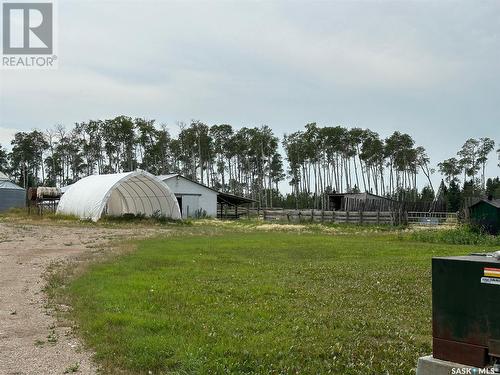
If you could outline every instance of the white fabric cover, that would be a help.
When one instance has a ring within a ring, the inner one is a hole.
[[[70,185],[64,186],[60,188],[61,192],[64,193],[73,185],[71,183]]]
[[[61,198],[57,209],[57,213],[74,215],[83,219],[99,220],[102,215],[120,216],[124,214],[142,214],[149,216],[155,214],[174,219],[180,219],[181,215],[176,197],[170,190],[167,185],[148,172],[140,170],[132,172],[103,175],[94,175],[84,178],[69,186]]]

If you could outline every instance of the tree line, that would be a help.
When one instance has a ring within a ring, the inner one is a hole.
[[[200,121],[193,121],[189,124],[178,123],[179,133],[174,138],[165,125],[157,124],[155,120],[120,116],[109,120],[94,120],[75,124],[70,130],[60,125],[45,131],[17,132],[12,140],[10,153],[0,145],[0,170],[5,171],[22,186],[64,186],[88,175],[131,171],[139,168],[156,175],[171,173],[177,173],[218,190],[254,198],[262,207],[313,208],[325,207],[325,193],[365,191],[388,197],[413,201],[434,199],[436,192],[431,179],[434,170],[424,147],[417,145],[410,135],[396,131],[385,139],[372,130],[339,126],[319,126],[315,123],[308,123],[303,130],[284,135],[281,141],[268,126],[235,128],[228,124],[207,125]],[[438,170],[445,180],[438,192],[443,193],[446,188],[463,185],[462,191],[475,195],[483,194],[496,185],[486,180],[485,167],[494,150],[500,156],[500,148],[495,150],[495,141],[487,137],[478,139],[468,139],[456,155],[437,164]],[[283,181],[288,181],[292,192],[282,195],[278,185]],[[420,192],[417,186],[426,185]]]

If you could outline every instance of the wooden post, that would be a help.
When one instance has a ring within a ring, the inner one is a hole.
[[[349,211],[346,211],[346,223],[349,223]]]
[[[312,209],[311,212],[311,222],[314,222],[314,209]]]
[[[335,223],[335,210],[333,210],[332,213],[332,223]]]
[[[363,211],[360,210],[359,213],[359,223],[362,224],[363,224]]]
[[[377,225],[381,224],[380,223],[380,212],[381,211],[377,210]]]

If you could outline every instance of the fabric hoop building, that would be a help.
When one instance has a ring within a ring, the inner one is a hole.
[[[74,215],[83,219],[99,220],[103,215],[116,216],[121,216],[125,214],[142,214],[149,217],[154,215],[163,216],[174,219],[180,219],[181,215],[176,198],[167,185],[148,172],[139,170],[134,172],[89,176],[78,181],[69,187],[62,196],[57,209],[57,213]]]

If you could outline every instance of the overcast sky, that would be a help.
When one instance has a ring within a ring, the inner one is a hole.
[[[0,71],[0,143],[6,146],[15,131],[47,128],[59,123],[71,126],[74,122],[108,118],[122,114],[153,119],[166,124],[176,134],[176,122],[197,119],[209,124],[229,123],[236,127],[268,125],[279,135],[301,129],[308,121],[320,124],[367,127],[386,137],[396,129],[408,133],[427,149],[433,163],[452,156],[467,138],[488,136],[500,143],[500,1],[449,2],[445,1],[284,2],[200,1],[77,1],[59,0],[59,69],[54,71]],[[490,176],[500,174],[493,153],[488,168]]]

